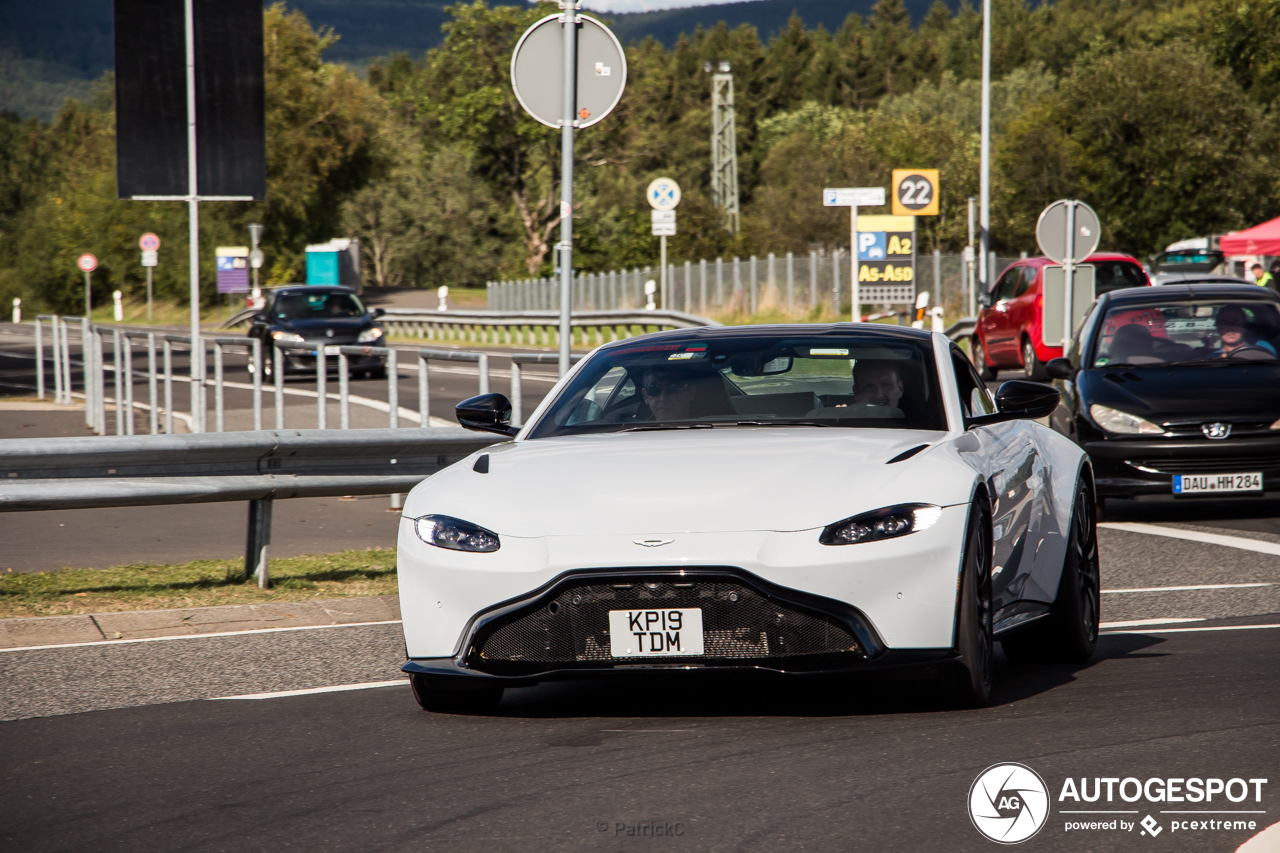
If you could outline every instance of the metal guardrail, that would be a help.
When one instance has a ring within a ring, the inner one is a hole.
[[[482,448],[508,440],[500,436],[450,427],[421,430],[373,429],[345,431],[323,430],[286,430],[178,435],[12,439],[0,441],[0,512],[214,502],[250,501],[245,577],[257,573],[260,585],[267,586],[272,501],[279,499],[406,492],[423,479]]]
[[[946,329],[944,333],[951,341],[958,341],[963,338],[971,336],[974,332],[976,328],[976,318],[971,317],[967,317],[959,320]]]
[[[377,321],[390,335],[439,341],[452,341],[521,346],[526,345],[559,346],[559,314],[555,311],[538,310],[524,311],[454,310],[441,312],[419,309],[390,308]],[[657,330],[720,325],[711,319],[677,311],[610,310],[606,311],[575,311],[571,318],[573,344],[592,346]],[[233,328],[246,325],[256,313],[245,310],[229,319],[222,328]]]

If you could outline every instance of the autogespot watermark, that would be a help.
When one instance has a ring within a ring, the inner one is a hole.
[[[1262,803],[1266,778],[1192,776],[1136,778],[1135,776],[1065,778],[1058,790],[1056,806],[1065,833],[1127,832],[1154,839],[1167,830],[1173,835],[1189,833],[1207,835],[1255,833],[1269,824]],[[1037,772],[1024,764],[1009,762],[991,766],[978,775],[969,790],[968,809],[973,825],[988,839],[1003,844],[1018,844],[1031,838],[1048,823],[1053,804],[1049,787]]]
[[[658,821],[654,820],[644,821],[614,821],[598,820],[595,824],[595,831],[614,837],[643,838],[669,838],[684,837],[686,829],[684,822]]]

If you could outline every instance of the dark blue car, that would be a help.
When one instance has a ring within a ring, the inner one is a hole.
[[[273,343],[308,344],[311,348],[283,348],[284,373],[315,372],[317,348],[347,345],[383,346],[383,329],[375,322],[384,312],[380,309],[368,310],[354,290],[345,287],[312,285],[280,288],[269,295],[266,307],[252,319],[247,335],[261,340],[266,366],[265,375],[271,375],[274,367]],[[349,366],[353,376],[386,377],[384,357],[370,354],[349,356]],[[334,354],[327,362],[331,369],[337,367],[337,358]]]

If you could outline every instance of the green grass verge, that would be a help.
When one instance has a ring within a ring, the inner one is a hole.
[[[349,550],[333,554],[272,559],[270,567],[271,589],[261,590],[255,582],[243,580],[243,559],[201,560],[179,565],[138,564],[100,569],[70,569],[53,572],[0,574],[0,618],[68,615],[133,610],[193,607],[397,594],[395,548],[377,548],[366,550]]]

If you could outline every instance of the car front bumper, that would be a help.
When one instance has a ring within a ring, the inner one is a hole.
[[[283,349],[285,373],[300,373],[315,372],[317,368],[317,360],[316,349]],[[384,367],[386,358],[376,355],[365,355],[348,355],[348,369],[353,371]],[[329,352],[326,356],[326,371],[331,372],[339,369],[339,355],[335,352]],[[335,344],[327,341],[325,347],[348,346],[364,346],[353,343]],[[311,344],[318,348],[320,344]]]
[[[1086,442],[1084,448],[1091,460],[1099,497],[1127,497],[1142,500],[1173,500],[1173,475],[1178,474],[1219,474],[1257,472],[1262,474],[1263,493],[1201,493],[1189,496],[1177,496],[1177,500],[1274,497],[1280,497],[1280,434],[1273,436],[1251,436],[1217,441],[1206,439],[1115,439]]]

